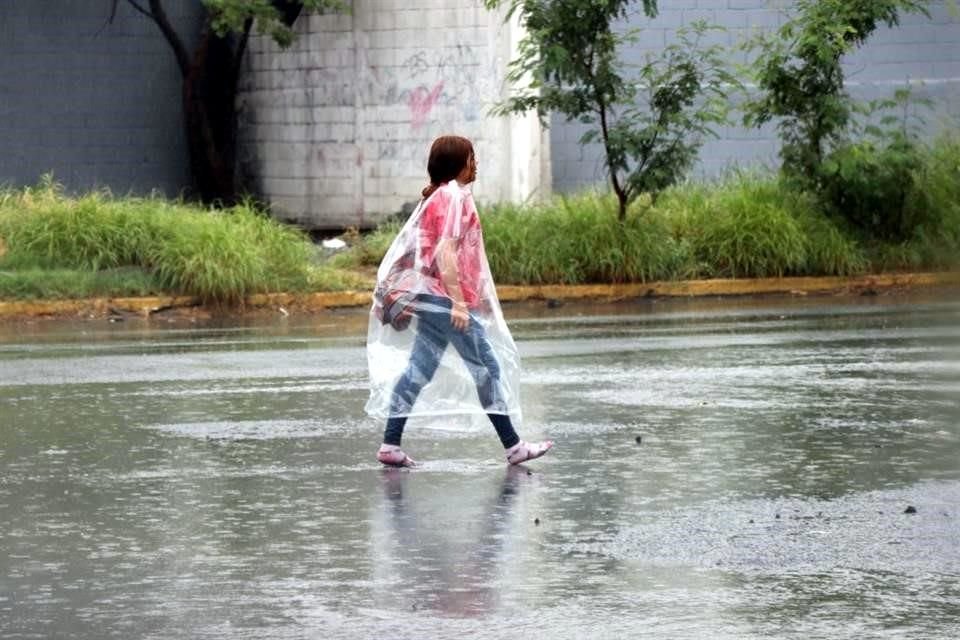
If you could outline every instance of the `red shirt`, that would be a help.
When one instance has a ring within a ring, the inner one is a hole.
[[[478,214],[471,194],[465,190],[460,208],[455,211],[451,199],[456,197],[450,190],[460,186],[448,183],[440,187],[432,196],[421,216],[419,224],[420,258],[431,271],[439,272],[439,265],[435,265],[435,249],[442,240],[450,240],[456,242],[458,280],[466,305],[472,308],[479,306],[483,269],[483,251],[482,232]],[[437,275],[435,293],[451,298],[441,279]]]

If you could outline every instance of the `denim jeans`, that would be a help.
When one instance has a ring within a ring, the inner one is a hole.
[[[442,296],[420,295],[417,299],[417,332],[408,366],[396,384],[391,398],[390,415],[395,417],[388,418],[384,443],[399,445],[406,419],[398,414],[410,413],[422,388],[433,378],[448,345],[452,345],[463,360],[474,381],[482,407],[487,411],[505,447],[511,446],[519,440],[509,418],[500,382],[500,367],[483,326],[471,314],[467,328],[462,332],[451,324],[451,300]]]

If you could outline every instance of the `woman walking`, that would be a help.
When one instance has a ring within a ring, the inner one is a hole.
[[[484,412],[494,426],[510,464],[518,464],[544,455],[553,445],[552,441],[529,443],[520,439],[512,422],[520,417],[518,390],[519,357],[501,311],[485,253],[480,222],[469,186],[476,179],[476,164],[472,142],[461,136],[442,136],[433,142],[428,161],[429,184],[423,191],[421,201],[392,244],[379,268],[367,342],[372,392],[366,408],[370,415],[386,419],[384,438],[376,459],[390,466],[415,466],[415,462],[400,448],[403,431],[408,417]],[[460,358],[443,358],[450,345]]]

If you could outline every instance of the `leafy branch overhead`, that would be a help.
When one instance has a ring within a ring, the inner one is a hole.
[[[623,47],[642,41],[643,30],[622,30],[616,25],[631,18],[636,4],[647,18],[657,16],[657,1],[553,0],[486,0],[486,7],[493,9],[507,4],[507,18],[517,13],[527,33],[518,46],[518,57],[509,64],[508,79],[519,92],[501,103],[494,112],[501,114],[535,111],[545,124],[548,114],[556,113],[589,126],[580,143],[600,142],[603,146],[606,169],[619,202],[619,217],[624,220],[629,203],[642,193],[656,194],[681,179],[693,164],[705,137],[714,134],[712,126],[726,122],[726,96],[729,88],[738,84],[736,78],[726,70],[720,46],[701,46],[703,37],[712,28],[701,22],[679,33],[678,42],[647,58],[643,64],[632,68],[622,62]]]
[[[286,47],[293,43],[294,35],[291,26],[295,17],[303,10],[310,12],[346,12],[350,8],[346,0],[287,0],[281,3],[269,0],[202,0],[212,17],[212,25],[217,34],[222,37],[228,33],[241,31],[247,28],[251,20],[256,22],[259,33],[269,36],[282,47]]]

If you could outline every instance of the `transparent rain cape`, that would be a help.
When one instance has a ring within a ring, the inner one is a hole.
[[[393,242],[379,267],[368,327],[367,352],[370,380],[370,396],[365,408],[368,414],[377,418],[461,414],[481,415],[488,413],[507,414],[518,424],[520,417],[518,378],[521,360],[503,317],[483,245],[482,232],[470,189],[451,180],[420,202]],[[462,332],[451,326],[451,282],[459,285],[470,316],[468,328]]]

